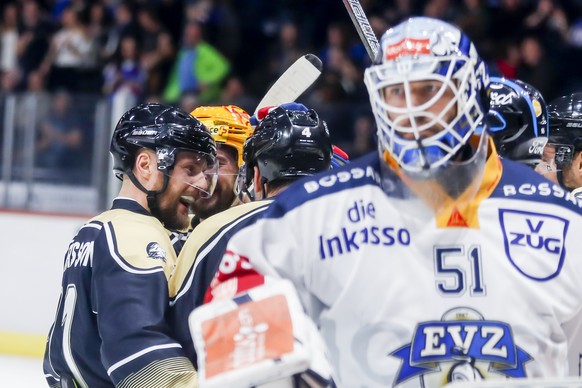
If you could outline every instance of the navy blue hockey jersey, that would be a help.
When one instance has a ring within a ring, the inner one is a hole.
[[[262,214],[271,202],[269,200],[248,203],[233,207],[209,218],[199,224],[188,238],[179,255],[177,265],[170,281],[170,292],[171,296],[169,320],[176,339],[181,343],[187,356],[192,360],[196,361],[196,355],[188,325],[188,315],[197,307],[203,304],[205,295],[218,269],[230,237],[243,228],[254,223]]]
[[[168,279],[177,259],[164,226],[135,201],[118,197],[114,202],[112,209],[94,218],[82,227],[70,243],[64,259],[63,268],[62,291],[54,323],[49,334],[44,361],[44,372],[50,386],[57,386],[62,372],[72,375],[80,387],[129,387],[194,386],[195,372],[179,344],[173,339],[166,321],[169,294]]]

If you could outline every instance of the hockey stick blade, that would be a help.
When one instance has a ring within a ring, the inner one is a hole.
[[[375,62],[379,49],[379,43],[371,26],[358,0],[342,0],[348,13],[372,62]]]
[[[257,106],[254,113],[256,115],[259,109],[268,106],[275,106],[294,101],[310,87],[317,79],[320,75],[322,70],[322,62],[318,57],[312,54],[306,54],[293,63],[275,82],[264,96]]]

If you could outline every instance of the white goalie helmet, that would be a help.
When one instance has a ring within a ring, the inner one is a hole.
[[[388,30],[381,38],[381,58],[377,58],[376,63],[365,70],[365,79],[377,125],[380,152],[410,176],[429,178],[444,167],[461,159],[465,162],[478,152],[478,148],[486,147],[486,141],[481,141],[472,149],[473,153],[466,157],[466,145],[477,129],[481,132],[485,115],[488,109],[488,100],[486,94],[489,78],[485,64],[480,58],[472,42],[458,28],[436,19],[416,16]],[[461,152],[465,158],[456,158]]]

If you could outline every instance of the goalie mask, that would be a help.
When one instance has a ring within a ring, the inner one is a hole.
[[[486,147],[485,141],[469,146],[469,141],[475,132],[482,129],[482,122],[488,109],[487,87],[489,82],[485,64],[478,55],[472,42],[456,27],[436,19],[415,16],[387,31],[381,38],[381,51],[374,65],[365,70],[365,80],[377,125],[380,151],[390,165],[415,179],[426,179],[435,177],[443,168],[455,164],[471,162],[478,153],[477,147]]]
[[[277,107],[270,112],[257,126],[254,133],[246,142],[244,148],[244,155],[245,167],[242,171],[242,176],[238,183],[239,191],[250,192],[252,187],[254,174],[254,166],[258,166],[260,172],[262,185],[280,180],[293,179],[311,175],[330,168],[332,153],[332,145],[327,125],[314,110],[303,111],[293,110]]]
[[[491,77],[490,90],[491,108],[487,116],[487,121],[489,125],[489,130],[500,156],[510,159],[535,167],[541,160],[544,147],[548,140],[549,125],[547,106],[540,92],[532,86],[522,81],[496,77]]]

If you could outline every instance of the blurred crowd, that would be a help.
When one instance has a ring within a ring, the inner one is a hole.
[[[285,0],[275,1],[253,0],[51,0],[8,0],[2,2],[0,31],[1,35],[1,89],[3,93],[22,92],[49,92],[86,93],[112,96],[121,91],[134,95],[138,101],[159,101],[180,106],[187,111],[204,104],[235,104],[251,111],[271,84],[288,66],[305,53],[314,53],[322,59],[325,72],[314,87],[301,101],[319,110],[332,129],[334,140],[355,157],[375,148],[373,124],[363,83],[363,70],[370,61],[342,5],[336,0]],[[582,0],[360,0],[377,35],[388,27],[412,15],[424,15],[455,23],[467,33],[491,67],[493,74],[520,79],[537,87],[547,100],[582,88],[582,74],[576,69],[582,54]]]

